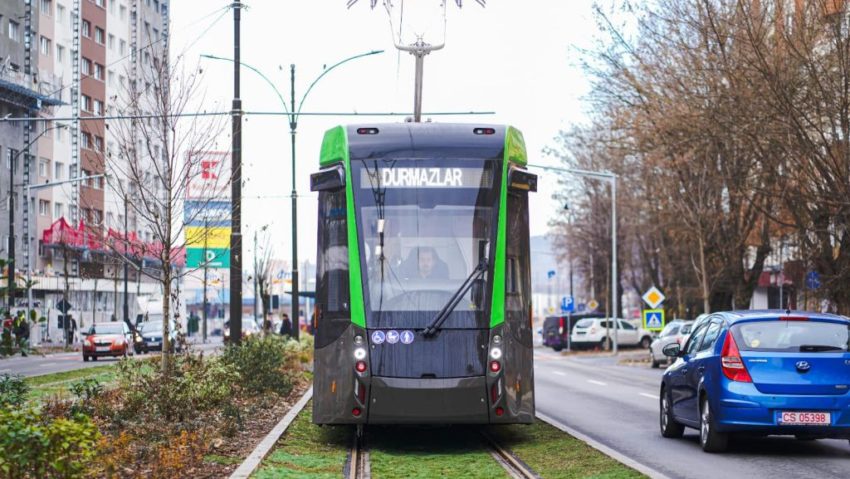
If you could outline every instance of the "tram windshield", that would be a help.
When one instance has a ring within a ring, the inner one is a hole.
[[[427,326],[472,273],[483,258],[489,258],[495,220],[495,162],[491,160],[461,159],[457,160],[401,160],[371,159],[352,162],[361,245],[361,262],[364,269],[364,291],[370,327],[401,327],[418,328]],[[489,274],[485,273],[461,299],[446,327],[479,327],[483,316]]]

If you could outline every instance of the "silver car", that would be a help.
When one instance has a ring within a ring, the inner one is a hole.
[[[674,320],[667,324],[656,339],[650,344],[650,358],[652,368],[657,368],[663,363],[665,363],[670,359],[662,353],[663,348],[669,344],[677,343],[683,346],[693,328],[695,321],[689,320]]]

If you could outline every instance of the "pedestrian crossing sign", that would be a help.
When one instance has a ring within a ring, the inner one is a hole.
[[[643,317],[644,329],[650,331],[660,331],[664,328],[665,322],[665,313],[663,309],[651,309],[647,310],[643,310]]]

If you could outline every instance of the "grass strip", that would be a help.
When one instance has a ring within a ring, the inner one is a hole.
[[[93,378],[104,384],[111,382],[115,378],[114,364],[111,365],[99,366],[37,376],[26,378],[26,382],[31,388],[28,398],[34,400],[42,398],[48,395],[67,391],[69,385],[74,382],[87,378]]]
[[[537,419],[533,425],[518,425],[491,427],[490,432],[501,446],[511,451],[544,479],[592,478],[597,479],[620,479],[643,478],[642,474],[626,466],[573,437]]]
[[[476,427],[454,426],[448,427],[395,426],[391,427],[369,427],[367,435],[371,459],[371,470],[373,478],[424,478],[447,477],[482,478],[508,478],[507,473],[492,457],[485,446]]]
[[[329,478],[338,479],[342,473],[353,433],[353,429],[349,427],[326,427],[320,428],[311,422],[312,404],[310,402],[302,411],[289,427],[274,449],[266,458],[252,477],[259,479],[284,478]]]

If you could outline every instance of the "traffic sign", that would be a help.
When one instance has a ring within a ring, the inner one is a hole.
[[[587,303],[587,307],[589,311],[595,311],[599,307],[599,303],[594,299],[592,299]]]
[[[579,303],[576,310],[579,312],[583,312],[587,309],[587,305],[584,303]]]
[[[556,273],[556,271],[554,270],[549,270],[547,273],[548,280],[549,279],[551,279],[555,277]]]
[[[819,273],[816,271],[811,271],[806,274],[805,283],[807,288],[813,290],[817,289],[821,287],[821,282]]]
[[[73,307],[70,303],[65,301],[64,299],[60,299],[56,304],[56,308],[62,313],[67,315],[67,314]]]
[[[651,308],[657,308],[666,298],[660,290],[654,286],[646,291],[642,297],[643,301]]]
[[[562,312],[566,313],[570,313],[574,312],[575,308],[575,304],[574,299],[571,295],[562,297],[561,308]]]
[[[651,331],[659,331],[663,330],[665,323],[665,313],[663,309],[651,309],[647,310],[643,310],[643,317],[644,329]]]

